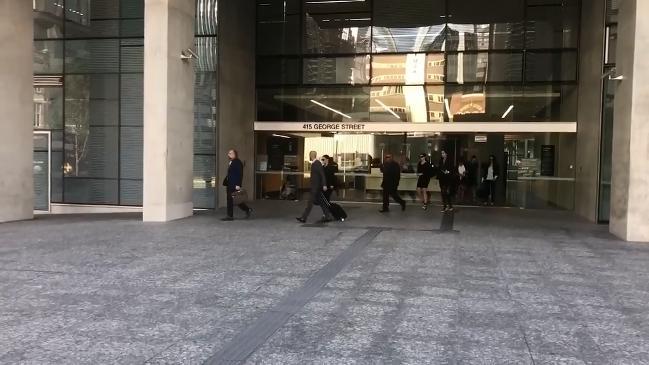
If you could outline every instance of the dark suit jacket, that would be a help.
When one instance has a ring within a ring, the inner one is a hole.
[[[452,185],[455,180],[455,169],[449,157],[444,162],[441,158],[438,167],[438,179],[441,185]]]
[[[386,162],[381,168],[381,172],[383,173],[382,189],[383,188],[387,190],[392,190],[397,189],[400,181],[401,168],[399,164],[395,161]]]
[[[317,193],[322,192],[323,187],[327,185],[326,178],[324,168],[322,164],[319,160],[315,160],[311,165],[311,178],[310,183],[311,193]]]
[[[234,190],[236,186],[242,186],[243,178],[243,164],[238,158],[231,161],[228,168],[226,180],[228,189]]]
[[[337,178],[335,174],[339,171],[337,165],[330,164],[324,167],[324,168],[326,179],[326,183],[329,189],[332,186],[336,187],[337,185]]]

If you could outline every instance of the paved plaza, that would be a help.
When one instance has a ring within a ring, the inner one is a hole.
[[[65,216],[39,216],[35,221],[0,224],[0,364],[537,364],[649,364],[649,245],[620,242],[607,233],[607,227],[586,223],[569,213],[498,208],[465,208],[444,217],[437,209],[425,212],[413,205],[404,213],[396,209],[386,215],[378,214],[376,204],[345,204],[351,219],[342,223],[300,225],[294,221],[304,205],[296,202],[256,202],[253,219],[221,223],[220,216],[202,212],[191,218],[164,224],[141,223],[139,215]]]

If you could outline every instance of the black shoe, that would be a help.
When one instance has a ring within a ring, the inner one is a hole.
[[[302,218],[299,217],[295,219],[300,223],[304,223],[302,224],[306,223],[306,220]]]
[[[387,209],[383,208],[385,209],[380,209],[379,212],[382,213],[388,213],[389,211],[389,209]]]
[[[235,219],[232,217],[225,217],[220,220],[222,221],[232,221]]]
[[[252,211],[252,209],[250,208],[246,211],[245,216],[245,218],[248,219],[250,218]]]

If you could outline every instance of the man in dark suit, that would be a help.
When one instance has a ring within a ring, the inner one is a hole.
[[[401,167],[397,162],[392,159],[392,155],[389,154],[384,157],[384,162],[381,168],[381,172],[383,173],[383,180],[381,186],[383,190],[383,208],[378,212],[384,213],[389,211],[389,198],[390,196],[401,205],[402,210],[405,210],[406,206],[406,202],[398,195],[398,187],[400,180]]]
[[[323,193],[328,190],[324,168],[321,162],[317,158],[317,151],[310,151],[309,156],[311,163],[310,194],[311,195],[307,203],[307,205],[301,217],[296,218],[298,222],[305,223],[314,205],[320,205],[323,212],[323,222],[328,222],[333,220],[331,214],[323,201]]]

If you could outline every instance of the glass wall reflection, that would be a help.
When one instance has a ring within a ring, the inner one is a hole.
[[[258,120],[263,121],[351,121],[420,123],[425,122],[529,122],[576,121],[576,94],[578,55],[579,1],[464,0],[460,1],[430,0],[403,0],[399,2],[384,0],[344,2],[295,0],[286,2],[257,0],[259,45],[257,49]]]

